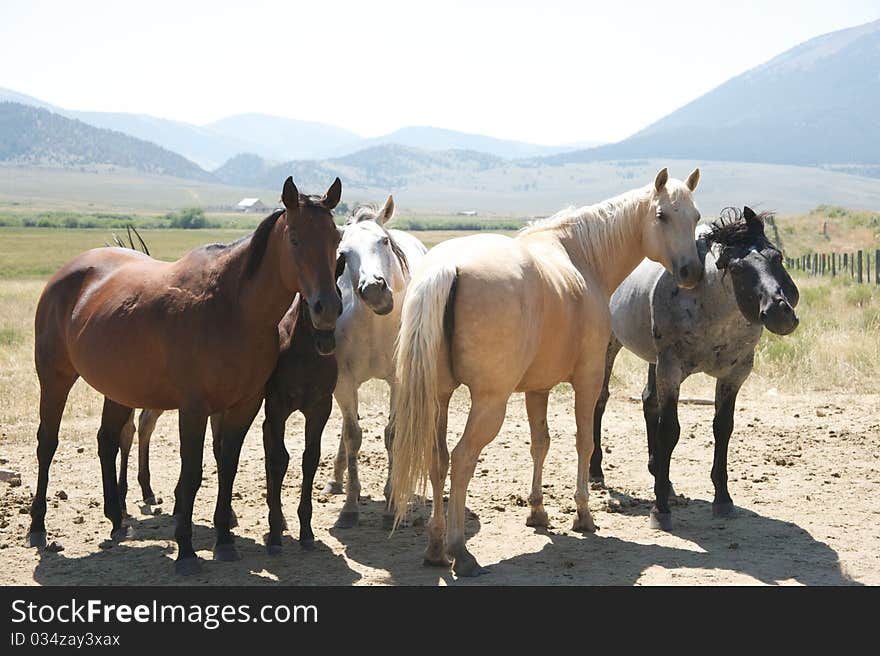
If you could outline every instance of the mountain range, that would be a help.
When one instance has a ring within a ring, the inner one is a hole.
[[[0,89],[0,161],[15,165],[67,167],[109,166],[245,188],[273,189],[290,173],[306,187],[321,187],[338,174],[349,188],[372,192],[405,191],[425,208],[453,193],[475,206],[526,193],[577,198],[578,189],[597,186],[590,176],[600,171],[618,170],[613,179],[627,180],[648,161],[685,160],[703,165],[709,162],[743,163],[719,168],[732,180],[755,180],[749,174],[737,176],[736,171],[775,171],[746,163],[794,165],[773,178],[778,181],[797,175],[797,184],[786,184],[787,199],[813,185],[827,191],[823,202],[874,198],[872,185],[880,181],[844,181],[858,176],[820,177],[819,168],[880,177],[880,20],[816,37],[732,79],[620,142],[592,147],[536,145],[430,127],[405,127],[381,137],[367,139],[341,127],[262,114],[236,115],[202,126],[137,114],[70,111],[13,91]],[[600,161],[611,166],[589,167]],[[835,195],[835,188],[852,190]]]

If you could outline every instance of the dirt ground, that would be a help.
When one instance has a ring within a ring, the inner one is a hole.
[[[553,526],[545,531],[525,527],[531,468],[523,395],[512,397],[503,430],[485,451],[469,491],[468,546],[490,573],[477,579],[457,580],[451,573],[421,566],[426,530],[419,518],[390,537],[381,527],[382,491],[386,461],[381,435],[386,416],[379,391],[361,409],[364,440],[361,462],[363,490],[360,527],[344,530],[332,528],[343,497],[317,498],[314,521],[318,549],[306,553],[287,535],[282,556],[267,556],[261,543],[267,526],[259,416],[245,443],[234,503],[239,517],[238,544],[244,559],[235,563],[211,562],[213,504],[216,490],[216,473],[208,441],[205,452],[205,480],[196,502],[194,542],[205,562],[202,575],[182,580],[173,574],[175,547],[170,511],[178,467],[176,412],[162,417],[152,442],[153,487],[164,500],[160,515],[139,504],[134,461],[129,498],[133,539],[119,544],[109,542],[110,523],[103,517],[96,446],[97,417],[66,417],[51,475],[47,530],[66,547],[60,554],[26,548],[27,509],[36,479],[35,439],[36,415],[2,428],[1,468],[21,471],[21,486],[0,483],[0,584],[70,585],[75,584],[335,584],[499,585],[520,584],[880,584],[880,395],[768,392],[749,382],[741,396],[730,451],[730,491],[739,510],[737,518],[717,521],[711,514],[712,407],[700,405],[681,406],[682,438],[673,457],[672,480],[682,500],[673,508],[674,530],[670,535],[648,528],[652,493],[640,406],[623,392],[611,397],[605,421],[605,470],[608,489],[593,491],[590,502],[599,531],[591,536],[570,531],[574,514],[574,423],[570,393],[551,394],[550,426],[553,443],[545,467],[545,503]],[[283,494],[291,536],[299,534],[295,510],[299,493],[302,422],[298,414],[288,422],[287,441],[293,461]],[[322,486],[330,474],[341,423],[336,409],[325,432],[319,481]],[[463,429],[468,403],[466,390],[457,395],[450,418],[450,445],[454,445]]]

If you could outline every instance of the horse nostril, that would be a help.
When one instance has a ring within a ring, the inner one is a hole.
[[[689,270],[688,266],[685,265],[680,268],[680,278],[684,280],[688,280],[690,276],[689,275]]]
[[[319,316],[323,315],[323,305],[320,300],[319,300],[315,302],[314,306],[315,314]]]

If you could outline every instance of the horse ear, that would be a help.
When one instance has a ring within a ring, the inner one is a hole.
[[[334,209],[341,200],[342,188],[341,180],[337,177],[329,188],[321,202],[324,207],[330,210]]]
[[[395,205],[393,195],[390,195],[378,214],[378,221],[382,226],[392,219],[395,209]]]
[[[743,211],[743,216],[748,223],[752,221],[756,218],[756,214],[749,206],[744,206]]]
[[[726,248],[722,248],[722,249],[716,261],[715,265],[718,270],[726,269],[729,263],[730,259],[730,251]]]
[[[668,180],[668,171],[665,167],[659,171],[655,179],[654,184],[655,189],[658,193],[664,188]]]
[[[700,172],[699,168],[695,168],[688,177],[685,184],[691,192],[695,191],[699,181],[700,177]]]
[[[345,253],[339,253],[337,259],[335,273],[335,280],[338,280],[343,274],[345,268],[346,262]]]
[[[291,176],[289,176],[284,183],[282,193],[282,201],[286,209],[290,210],[293,209],[298,209],[299,205],[299,192],[295,185]]]

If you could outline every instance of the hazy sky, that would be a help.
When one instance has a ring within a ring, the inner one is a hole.
[[[429,125],[541,143],[621,139],[736,75],[813,36],[880,18],[878,0],[821,0],[726,2],[712,0],[595,2],[558,0],[438,2],[363,0],[333,0],[302,2],[151,0],[147,2],[107,1],[48,2],[0,0],[0,85],[67,108],[145,113],[202,124],[238,112],[260,112],[335,124],[372,137],[406,125]]]

